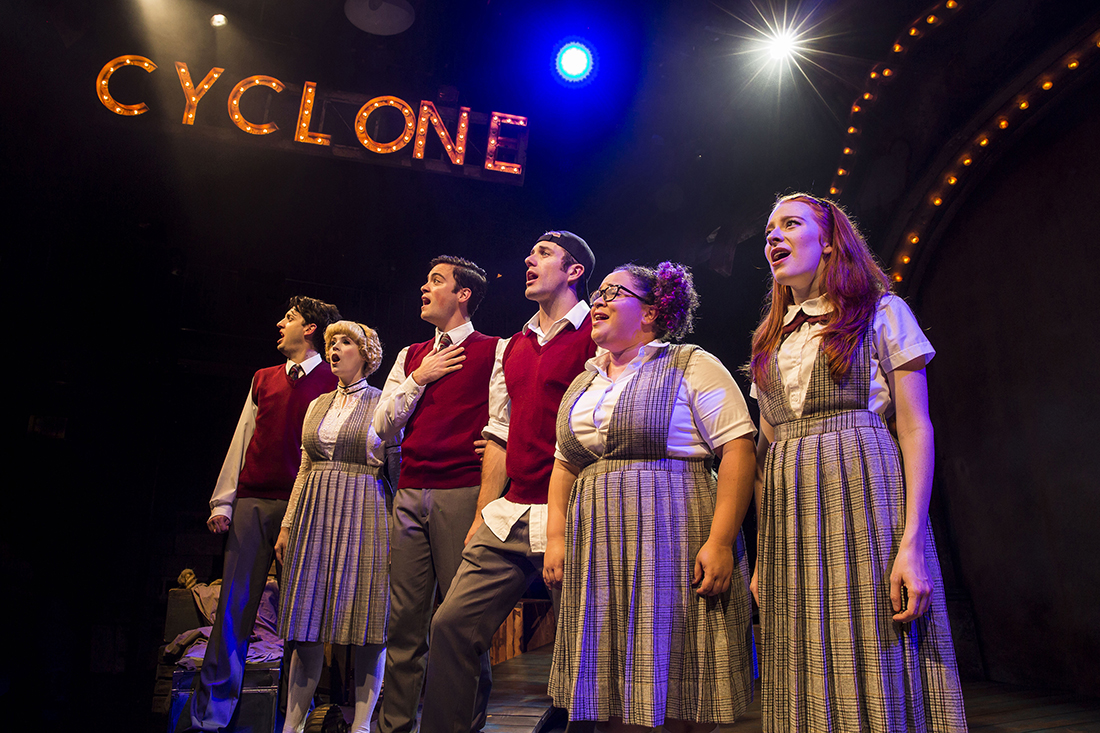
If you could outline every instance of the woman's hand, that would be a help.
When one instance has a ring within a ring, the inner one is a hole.
[[[893,620],[903,623],[913,621],[926,613],[930,606],[933,586],[928,574],[923,547],[911,547],[903,542],[894,560],[890,580],[890,597],[895,614]],[[903,599],[903,586],[908,598]]]
[[[563,537],[552,538],[548,536],[543,562],[543,578],[545,585],[549,588],[558,588],[562,585],[565,553],[564,541]]]
[[[754,566],[749,586],[752,596],[758,607],[760,606],[758,591],[758,573],[759,563],[757,562]]]
[[[288,545],[289,537],[289,528],[285,527],[281,527],[279,535],[275,545],[275,554],[279,564],[283,564],[284,560],[284,556]]]
[[[698,595],[707,596],[714,596],[725,592],[730,586],[734,565],[732,547],[723,545],[712,540],[708,540],[702,547],[696,556],[692,580],[693,585],[698,586],[696,591]]]

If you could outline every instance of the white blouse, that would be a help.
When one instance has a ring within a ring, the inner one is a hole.
[[[871,379],[868,409],[888,418],[894,412],[893,401],[889,389],[888,373],[914,360],[920,360],[917,368],[923,368],[934,356],[935,350],[925,336],[907,303],[893,294],[887,294],[879,301],[872,327],[871,354]],[[783,341],[778,351],[777,364],[784,391],[795,415],[801,418],[814,364],[819,354],[820,336],[826,324],[805,323]],[[824,295],[796,305],[790,305],[784,317],[784,325],[790,323],[801,308],[810,316],[822,315],[833,311],[833,305]],[[758,387],[754,382],[749,393],[752,398],[759,399]]]
[[[716,357],[699,348],[688,364],[674,403],[668,437],[668,456],[682,458],[697,458],[709,456],[714,449],[736,438],[755,435],[756,429],[750,417],[744,397],[729,372]],[[605,352],[588,360],[585,369],[596,374],[587,390],[577,399],[570,416],[570,425],[579,443],[601,456],[605,449],[610,418],[623,391],[642,366],[670,344],[660,341],[653,341],[641,347],[638,354],[613,381],[606,374],[611,355]],[[556,458],[566,460],[558,444],[555,453]]]

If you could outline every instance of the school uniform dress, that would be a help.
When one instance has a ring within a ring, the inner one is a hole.
[[[829,376],[828,359],[820,349],[821,324],[804,323],[780,345],[764,388],[752,387],[764,419],[775,428],[766,459],[759,539],[758,591],[760,602],[763,730],[768,732],[875,731],[966,731],[963,705],[946,611],[942,579],[930,525],[926,530],[925,558],[934,587],[929,612],[906,625],[893,621],[889,576],[904,530],[906,493],[900,451],[884,420],[893,412],[887,373],[915,359],[929,360],[935,354],[907,305],[894,295],[884,295],[856,350],[850,374],[840,386]],[[801,304],[808,317],[828,313],[832,306],[822,297]],[[800,308],[792,305],[784,320],[791,323]]]
[[[755,432],[742,395],[726,369],[712,356],[697,347],[652,341],[614,381],[606,377],[607,354],[591,359],[564,396],[557,420],[558,457],[582,469],[572,488],[566,515],[566,550],[560,614],[549,687],[555,705],[568,709],[571,720],[607,720],[615,716],[628,724],[655,727],[669,719],[732,724],[751,701],[754,663],[748,586],[749,570],[741,533],[734,547],[735,570],[728,591],[715,597],[700,597],[690,583],[696,555],[709,536],[716,498],[716,482],[712,467],[713,448]]]
[[[386,447],[370,425],[381,391],[366,384],[351,393],[339,389],[315,399],[304,422],[302,463],[282,526],[290,530],[282,577],[283,600],[280,610],[280,636],[298,641],[361,645],[385,643],[389,608],[389,515],[386,486],[382,476]]]

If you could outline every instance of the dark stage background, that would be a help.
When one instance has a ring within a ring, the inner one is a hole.
[[[744,20],[760,21],[747,1],[413,2],[418,21],[399,37],[370,37],[347,24],[340,2],[57,1],[0,3],[5,243],[0,259],[14,345],[7,361],[8,530],[0,535],[8,642],[0,689],[4,709],[32,706],[47,729],[76,724],[146,731],[167,592],[185,566],[205,580],[220,574],[220,540],[205,532],[206,504],[254,370],[279,362],[275,327],[288,297],[299,292],[333,301],[346,316],[377,326],[386,347],[379,386],[400,347],[432,333],[418,317],[418,291],[431,257],[444,252],[473,258],[491,273],[490,293],[473,321],[484,333],[511,335],[535,309],[522,296],[523,258],[536,237],[549,228],[569,228],[589,240],[598,258],[593,284],[616,264],[674,259],[693,264],[703,303],[695,340],[734,368],[744,363],[769,274],[762,253],[764,219],[777,192],[804,189],[825,196],[834,185],[890,269],[903,249],[913,259],[899,283],[939,352],[929,371],[938,458],[933,514],[963,674],[1096,695],[1100,685],[1097,453],[1097,342],[1090,271],[1100,253],[1095,212],[1100,209],[1100,16],[1077,0],[971,0],[948,12],[943,2],[833,0],[789,6],[790,13],[812,13],[822,55],[782,81],[752,53]],[[235,130],[223,112],[230,81],[262,72],[288,83],[279,103],[298,98],[305,80],[325,91],[396,95],[414,104],[452,86],[463,106],[529,116],[530,143],[522,187],[338,159],[321,151],[289,152]],[[150,57],[159,69],[111,82],[117,96],[147,101],[152,111],[136,118],[112,115],[92,95],[97,72],[111,58],[129,53]],[[599,48],[598,76],[580,89],[552,80],[553,44],[577,34]],[[1021,94],[1031,95],[1030,114],[996,135],[957,187],[944,195],[940,175]],[[200,103],[196,126],[183,126],[173,62],[186,60],[196,81],[212,66],[226,67],[227,80]],[[857,118],[850,108],[885,62],[898,73]],[[1037,79],[1078,51],[1081,62],[1041,98],[1033,95]],[[919,225],[921,248],[904,249],[926,200],[943,194],[944,205]],[[231,25],[215,31],[207,19],[225,11]],[[919,25],[903,54],[890,47]]]

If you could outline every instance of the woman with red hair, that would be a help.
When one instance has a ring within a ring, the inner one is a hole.
[[[765,731],[966,731],[966,727],[939,566],[928,516],[934,459],[933,432],[928,413],[925,366],[935,353],[905,302],[889,292],[889,281],[846,214],[835,204],[800,193],[779,198],[767,223],[765,251],[774,279],[762,321],[754,334],[750,370],[761,416],[757,453],[758,559],[751,586],[760,606],[762,710]],[[897,439],[886,424],[896,418]]]

